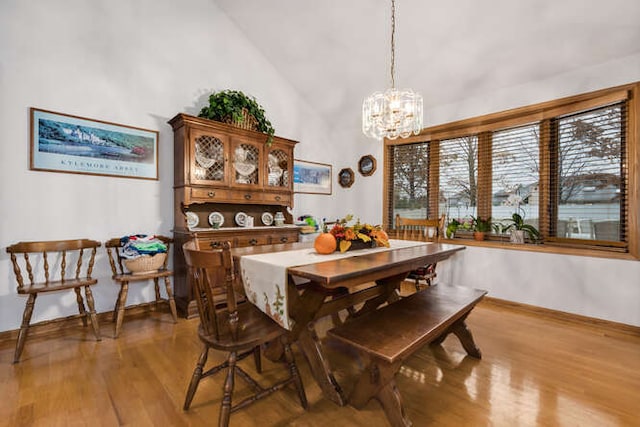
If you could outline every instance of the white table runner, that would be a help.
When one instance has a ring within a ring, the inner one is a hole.
[[[390,240],[390,248],[385,247],[348,251],[343,253],[337,252],[325,255],[318,254],[313,248],[244,256],[240,257],[240,269],[245,292],[249,301],[255,305],[286,329],[291,330],[294,325],[288,315],[288,310],[286,286],[287,282],[287,269],[291,267],[311,264],[344,258],[359,256],[396,249],[431,244],[427,242],[397,240]]]

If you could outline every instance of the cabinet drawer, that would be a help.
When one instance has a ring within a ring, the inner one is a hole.
[[[291,196],[287,194],[271,193],[263,193],[263,199],[265,203],[272,204],[277,204],[285,206],[290,206]]]
[[[234,239],[235,241],[235,247],[244,247],[249,246],[264,245],[269,243],[269,237],[266,235],[248,235],[246,236],[238,236]]]
[[[292,243],[298,241],[298,235],[297,231],[293,231],[295,232],[287,233],[280,233],[270,236],[270,243],[272,244],[287,243]]]
[[[228,195],[226,190],[222,190],[215,188],[190,188],[190,197],[192,200],[205,201],[215,201],[227,199]]]

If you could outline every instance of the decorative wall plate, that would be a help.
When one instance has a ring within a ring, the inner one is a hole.
[[[376,162],[375,158],[371,155],[366,155],[361,157],[358,164],[358,168],[360,173],[364,176],[370,176],[375,172],[376,168]]]
[[[197,214],[193,212],[186,212],[187,225],[189,229],[191,229],[197,227],[199,223],[199,218]]]
[[[242,212],[237,212],[234,218],[237,225],[241,227],[243,227],[246,225],[247,215],[246,213]]]
[[[348,168],[345,168],[341,170],[340,171],[338,175],[338,181],[340,185],[344,188],[350,188],[354,181],[354,173],[352,169]]]
[[[224,223],[224,217],[221,213],[217,212],[211,212],[208,217],[209,224],[213,227],[215,223],[219,227],[221,227]]]
[[[269,212],[264,212],[261,217],[262,223],[267,226],[268,226],[272,225],[274,220],[273,215]]]

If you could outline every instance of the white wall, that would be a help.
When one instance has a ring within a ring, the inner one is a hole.
[[[211,90],[239,89],[256,97],[263,106],[279,135],[304,142],[299,145],[306,158],[331,162],[335,160],[325,142],[331,139],[326,126],[263,56],[254,49],[210,0],[191,0],[180,2],[165,0],[108,0],[94,1],[54,0],[43,2],[1,1],[0,6],[0,228],[0,331],[19,328],[25,299],[16,295],[14,277],[5,247],[18,241],[75,238],[85,237],[103,241],[110,237],[139,232],[170,234],[173,222],[173,133],[167,121],[180,111],[196,115]],[[29,171],[29,106],[159,131],[160,180],[156,181],[33,171]],[[94,275],[100,280],[94,291],[98,312],[113,310],[117,288],[112,284],[105,252],[101,248]],[[72,293],[38,297],[33,322],[73,313],[78,310]],[[128,305],[153,300],[151,286],[131,286]]]

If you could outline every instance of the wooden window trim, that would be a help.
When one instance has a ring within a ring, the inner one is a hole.
[[[628,253],[615,252],[615,246],[608,249],[597,249],[586,247],[564,246],[564,242],[547,242],[543,245],[510,245],[491,241],[483,242],[459,241],[463,244],[572,255],[580,255],[622,259],[640,259],[640,176],[640,81],[615,87],[467,119],[457,121],[423,129],[419,135],[399,140],[385,140],[384,156],[388,156],[386,146],[428,141],[436,146],[441,139],[455,138],[474,134],[479,136],[479,144],[484,144],[491,139],[486,136],[489,132],[536,122],[541,122],[540,185],[541,203],[540,224],[546,224],[547,208],[551,203],[550,196],[549,168],[551,164],[551,154],[546,140],[541,140],[551,134],[546,127],[550,126],[550,118],[586,110],[626,100],[627,108],[626,136],[628,185],[627,192],[629,212],[627,228],[628,242]],[[483,217],[491,209],[490,190],[485,188],[483,181],[491,179],[491,150],[479,150],[484,170],[479,169],[479,192],[478,214]],[[438,202],[439,178],[436,173],[439,160],[432,150],[430,160],[429,207],[432,212],[436,210]],[[389,225],[390,200],[385,196],[383,200],[383,224]],[[384,182],[385,194],[391,178],[385,158]],[[547,236],[550,230],[539,230]]]

